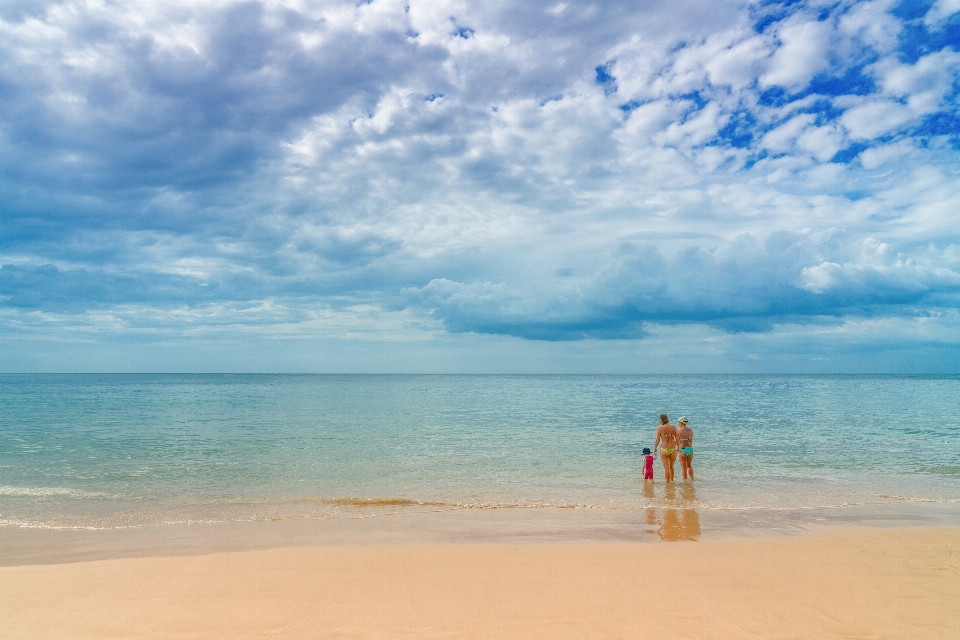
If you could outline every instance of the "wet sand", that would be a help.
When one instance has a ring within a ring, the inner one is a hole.
[[[406,509],[392,515],[371,515],[371,510],[359,509],[355,518],[178,524],[102,530],[31,528],[0,526],[0,567],[30,564],[50,564],[146,556],[179,556],[288,547],[341,545],[552,544],[635,543],[720,540],[809,535],[847,528],[927,528],[960,527],[960,502],[852,506],[841,508],[801,509],[706,510],[687,507],[636,509],[564,509],[550,508],[427,510]]]
[[[794,537],[702,541],[698,543],[438,544],[331,544],[166,557],[136,557],[57,564],[9,566],[0,569],[0,613],[5,637],[20,638],[471,638],[937,638],[960,637],[960,528],[848,529]]]

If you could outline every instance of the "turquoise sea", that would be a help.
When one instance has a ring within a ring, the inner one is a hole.
[[[960,376],[738,376],[158,375],[0,375],[0,524],[45,527],[119,528],[169,522],[362,517],[404,511],[473,508],[572,507],[632,510],[683,503],[701,510],[749,510],[960,502]],[[695,435],[696,482],[666,488],[658,461],[654,486],[641,482],[641,448],[652,445],[659,413],[688,416]]]

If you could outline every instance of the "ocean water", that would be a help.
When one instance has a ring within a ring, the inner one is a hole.
[[[701,510],[781,510],[960,502],[960,376],[735,376],[157,375],[1,375],[0,380],[0,524],[43,527],[121,528],[171,522],[363,517],[407,511],[476,508],[592,508],[633,510],[678,506]],[[659,413],[688,416],[694,432],[696,482],[667,486],[658,460],[654,484],[641,482],[642,447],[652,447]]]

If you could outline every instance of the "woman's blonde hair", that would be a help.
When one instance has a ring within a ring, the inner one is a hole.
[[[667,424],[669,421],[667,414],[663,413],[660,416],[659,421],[660,419],[660,424]]]

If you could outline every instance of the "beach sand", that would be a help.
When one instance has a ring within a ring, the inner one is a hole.
[[[0,567],[0,623],[5,638],[546,638],[960,638],[960,528],[846,529],[796,537],[649,543],[497,544],[331,544],[164,557],[128,557],[68,563]]]

